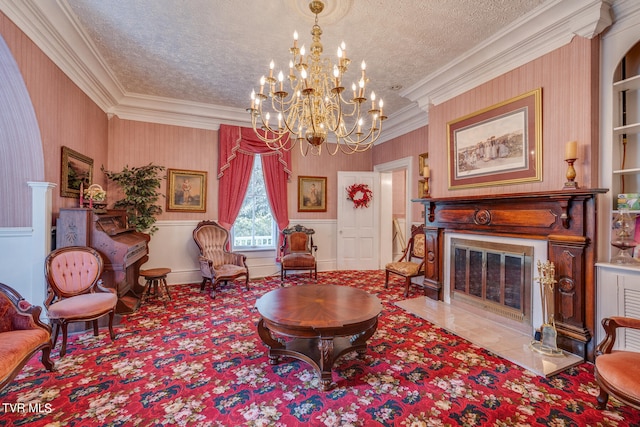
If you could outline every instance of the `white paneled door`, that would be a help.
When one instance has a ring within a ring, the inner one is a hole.
[[[379,172],[351,172],[343,171],[338,173],[338,182],[337,245],[337,270],[374,270],[379,268],[379,223],[380,219],[379,206],[385,201],[379,200],[380,195]],[[373,197],[368,207],[355,208],[353,202],[347,199],[347,188],[353,184],[365,184],[373,191]]]

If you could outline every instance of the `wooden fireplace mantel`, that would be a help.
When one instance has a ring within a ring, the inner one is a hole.
[[[444,233],[451,232],[547,240],[548,260],[554,263],[557,283],[555,287],[555,317],[559,347],[593,362],[595,345],[593,338],[595,334],[595,262],[597,258],[595,243],[597,218],[596,199],[598,194],[606,193],[608,189],[575,189],[573,190],[503,194],[490,194],[477,196],[415,199],[411,201],[424,204],[427,250],[425,283],[433,292],[430,296],[440,299],[443,278],[444,244]]]

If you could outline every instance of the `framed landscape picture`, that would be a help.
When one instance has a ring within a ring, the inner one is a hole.
[[[80,196],[80,192],[81,184],[85,190],[92,184],[93,178],[93,159],[86,156],[65,146],[62,147],[61,170],[61,197],[72,197],[76,198]]]
[[[542,140],[541,117],[541,88],[532,91],[461,118],[447,124],[449,168],[449,189],[502,185],[542,180]]]
[[[167,211],[206,212],[206,190],[207,172],[202,171],[167,169]]]
[[[326,191],[327,183],[327,177],[298,176],[298,212],[326,212],[327,208],[327,195]]]

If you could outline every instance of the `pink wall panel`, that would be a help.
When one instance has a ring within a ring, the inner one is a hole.
[[[414,175],[406,178],[415,182],[414,187],[414,193],[409,197],[414,198],[418,197],[417,183],[420,178],[418,170],[418,156],[423,153],[429,152],[429,126],[425,126],[394,139],[373,147],[373,166],[408,157],[414,157],[415,160]],[[407,221],[416,222],[422,222],[421,212],[423,211],[421,204],[413,203],[412,210],[407,217]]]
[[[0,33],[11,50],[21,72],[30,96],[40,128],[45,164],[44,176],[46,181],[60,184],[61,154],[61,146],[67,146],[93,159],[95,182],[104,186],[105,182],[99,172],[100,165],[105,163],[107,158],[107,116],[47,57],[4,14],[0,13]],[[60,197],[60,189],[56,188],[53,192],[52,210],[57,213],[61,207],[74,207],[79,202],[75,199]]]
[[[161,198],[160,203],[164,212],[159,216],[158,220],[187,219],[217,219],[218,196],[218,182],[216,174],[218,151],[218,136],[216,131],[125,120],[114,117],[109,121],[109,154],[108,169],[112,171],[120,171],[126,164],[130,167],[141,166],[151,163],[173,169],[181,169],[203,171],[207,171],[207,196],[205,213],[177,212],[166,212],[166,198]],[[167,195],[167,182],[163,180],[161,192]],[[111,184],[108,191],[115,191]]]
[[[431,192],[432,197],[456,197],[468,195],[481,195],[490,192],[506,193],[561,190],[566,180],[567,163],[563,160],[565,143],[572,140],[579,141],[579,158],[575,164],[578,182],[581,187],[588,188],[597,181],[597,159],[592,159],[593,154],[598,152],[598,129],[597,124],[598,102],[598,41],[575,37],[571,43],[442,104],[432,107],[429,112],[430,165],[432,169]],[[448,176],[447,123],[454,120],[535,89],[542,88],[542,181],[501,186],[448,190]]]
[[[372,171],[372,151],[347,155],[340,152],[333,156],[329,155],[325,150],[318,156],[309,154],[305,157],[300,154],[300,150],[296,147],[292,151],[292,167],[293,175],[291,181],[288,185],[289,215],[290,219],[337,219],[337,197],[344,193],[344,189],[337,189],[337,171]],[[327,177],[327,212],[298,212],[298,176],[316,176]]]

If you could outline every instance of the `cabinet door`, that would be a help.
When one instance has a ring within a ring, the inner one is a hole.
[[[640,318],[640,272],[636,273],[632,273],[620,274],[618,278],[619,287],[618,298],[619,298],[618,305],[621,316],[627,317]],[[640,330],[634,330],[628,329],[620,331],[617,338],[620,348],[625,350],[640,351]]]
[[[597,342],[600,343],[604,338],[605,334],[601,324],[602,318],[617,316],[640,318],[640,270],[619,269],[611,265],[598,268],[597,311],[598,322],[596,332]],[[640,331],[620,329],[617,335],[615,349],[625,350],[640,351]]]

